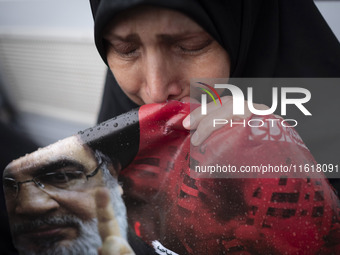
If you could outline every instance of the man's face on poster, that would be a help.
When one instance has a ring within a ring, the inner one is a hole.
[[[14,244],[21,254],[97,254],[97,248],[102,244],[97,229],[95,202],[93,198],[95,187],[107,185],[105,178],[111,178],[110,191],[117,195],[113,204],[119,204],[124,207],[120,194],[116,178],[106,176],[102,168],[105,164],[86,146],[82,145],[77,136],[72,136],[12,162],[4,171],[4,190]]]

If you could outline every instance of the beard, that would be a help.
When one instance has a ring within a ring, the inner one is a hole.
[[[98,230],[97,219],[93,219],[86,221],[81,220],[79,217],[72,215],[64,215],[60,216],[53,216],[34,220],[19,224],[11,224],[12,234],[14,237],[21,233],[36,229],[42,226],[50,225],[55,226],[75,226],[78,230],[78,237],[67,242],[60,237],[53,239],[41,238],[38,240],[25,240],[25,242],[20,242],[14,238],[14,244],[21,255],[81,255],[85,254],[90,255],[98,255],[98,248],[101,247],[102,243]],[[127,227],[126,208],[120,193],[118,181],[112,176],[107,168],[103,165],[103,179],[106,186],[110,190],[111,202],[114,210],[115,216],[119,226],[121,236],[125,239],[127,239]]]
[[[78,236],[76,239],[69,241],[64,241],[65,244],[61,245],[60,242],[63,241],[60,237],[56,237],[56,239],[49,239],[45,238],[26,240],[22,243],[14,240],[14,244],[21,255],[69,255],[82,254],[97,255],[97,248],[101,246],[101,240],[97,228],[97,220],[93,219],[89,221],[85,222],[75,216],[66,215],[62,216],[57,216],[44,219],[38,219],[31,222],[13,226],[12,230],[13,234],[22,232],[23,231],[32,230],[41,226],[48,225],[55,225],[53,226],[63,225],[76,226],[79,232]]]

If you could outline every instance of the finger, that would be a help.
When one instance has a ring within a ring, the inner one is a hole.
[[[228,119],[232,117],[232,113],[227,110],[223,108],[219,108],[213,112],[203,118],[199,123],[196,129],[191,138],[191,141],[192,145],[197,146],[201,144],[204,141],[214,132],[225,126],[229,121]]]
[[[107,237],[112,236],[121,236],[120,233],[119,226],[115,217],[115,216],[111,203],[109,191],[105,188],[98,188],[95,193],[96,208],[98,221],[98,229],[103,242],[104,242]]]
[[[191,137],[191,141],[192,145],[197,146],[201,144],[214,132],[227,125],[231,125],[231,120],[234,122],[241,122],[246,119],[250,117],[252,114],[246,106],[247,101],[244,102],[245,106],[245,110],[244,115],[233,115],[232,108],[233,101],[229,100],[224,103],[222,107],[212,110],[209,114],[199,118],[199,122],[195,123],[194,128],[197,124],[196,130]],[[258,109],[268,109],[267,105],[255,104],[253,105]]]
[[[109,236],[105,241],[103,244],[102,249],[101,248],[102,255],[131,255],[135,254],[130,246],[126,240],[121,237],[115,236]]]
[[[198,107],[193,111],[183,120],[183,127],[189,130],[196,129],[199,124],[207,115],[202,115],[201,110],[202,112],[202,107]],[[232,97],[228,96],[226,96],[221,98],[222,104],[222,106],[218,103],[211,102],[207,104],[207,113],[208,115],[217,110],[222,108],[231,110],[232,112],[232,106],[231,101],[232,103]]]
[[[234,120],[241,120],[246,118],[252,115],[252,112],[249,110],[247,101],[244,101],[244,114],[242,115],[233,115],[233,101],[232,97],[228,96],[226,96],[221,98],[222,103],[222,107],[220,104],[215,104],[214,102],[210,102],[207,106],[207,111],[208,115],[212,113],[218,109],[222,108],[226,110],[226,115],[222,116],[224,118],[231,118]],[[189,130],[196,129],[200,122],[204,119],[206,115],[202,115],[201,111],[203,107],[198,107],[193,111],[184,119],[182,125],[183,123],[184,128],[188,129]],[[267,110],[270,108],[266,105],[253,103],[253,108],[257,110]]]

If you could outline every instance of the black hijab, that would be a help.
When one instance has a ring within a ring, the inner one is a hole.
[[[97,48],[101,56],[106,64],[106,53],[103,44],[102,34],[105,27],[113,17],[126,9],[146,4],[173,9],[182,12],[190,17],[200,25],[216,39],[229,53],[231,60],[231,77],[340,77],[340,50],[339,43],[320,13],[312,0],[184,0],[90,0],[93,15],[95,23],[95,40]],[[101,122],[138,106],[127,98],[118,85],[110,71],[108,71],[102,104],[98,121]]]

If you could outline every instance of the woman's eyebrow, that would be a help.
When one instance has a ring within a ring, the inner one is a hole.
[[[166,34],[161,34],[157,35],[158,38],[163,41],[167,42],[171,42],[183,40],[190,39],[190,38],[203,37],[207,34],[203,32],[180,32],[182,33]]]
[[[180,40],[187,39],[194,37],[204,36],[207,33],[203,32],[199,31],[200,32],[190,32],[170,33],[166,33],[156,34],[156,38],[159,40],[166,42],[172,42]],[[136,33],[132,33],[125,36],[115,34],[111,33],[113,34],[107,34],[103,37],[107,40],[112,41],[119,40],[117,41],[128,42],[132,42],[138,43],[142,42],[140,36]]]
[[[132,33],[134,34],[129,34],[125,36],[122,36],[114,34],[108,34],[104,36],[105,39],[110,41],[113,40],[117,40],[125,42],[140,42],[140,38],[138,34]]]

